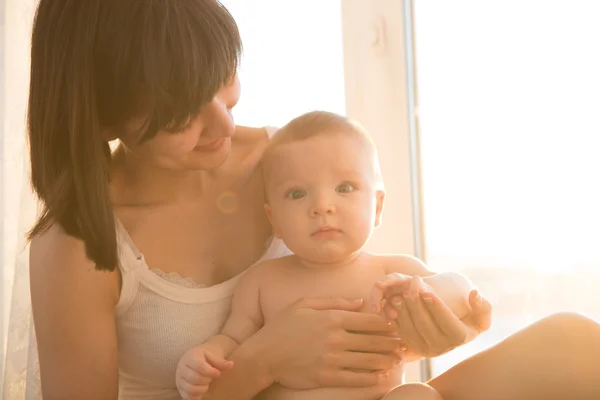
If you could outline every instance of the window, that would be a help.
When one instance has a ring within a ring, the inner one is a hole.
[[[387,202],[383,225],[377,229],[368,246],[368,250],[375,252],[401,252],[414,253],[413,219],[408,120],[406,116],[407,89],[403,24],[403,9],[401,1],[279,0],[222,0],[239,25],[245,49],[241,66],[242,98],[234,113],[236,123],[244,125],[282,125],[299,114],[315,109],[323,109],[347,115],[361,122],[371,133],[379,149],[382,172],[386,180]],[[414,362],[407,370],[407,380],[419,380],[419,364]]]
[[[600,4],[592,1],[553,2],[513,0],[499,2],[458,0],[450,2],[416,1],[414,7],[415,40],[426,250],[428,264],[435,269],[461,271],[471,278],[494,305],[494,322],[492,328],[473,343],[433,361],[433,373],[438,374],[464,358],[497,342],[540,317],[563,310],[578,311],[596,319],[600,318],[598,287],[600,283],[600,194],[599,178],[600,170],[600,55],[598,48]]]
[[[282,126],[294,117],[315,109],[321,109],[345,114],[344,74],[341,9],[340,1],[303,0],[299,1],[258,0],[223,0],[224,4],[234,17],[239,27],[244,47],[244,52],[240,70],[242,93],[240,102],[233,112],[237,124],[253,126],[273,125]]]

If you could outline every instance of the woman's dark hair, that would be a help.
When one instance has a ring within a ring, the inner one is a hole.
[[[148,116],[141,133],[142,140],[151,138],[161,129],[173,129],[183,126],[207,104],[221,87],[232,79],[236,71],[241,52],[241,41],[236,23],[226,9],[216,0],[40,0],[34,22],[31,53],[31,73],[28,116],[28,130],[33,188],[44,205],[43,212],[29,235],[30,239],[43,232],[56,222],[67,234],[83,240],[87,255],[99,270],[113,270],[118,264],[115,218],[109,198],[109,181],[110,149],[103,133],[106,129],[117,128],[134,117]]]

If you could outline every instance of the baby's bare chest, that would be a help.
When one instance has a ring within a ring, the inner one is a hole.
[[[261,306],[266,323],[280,312],[298,300],[305,298],[339,298],[354,299],[361,298],[365,301],[361,312],[370,312],[370,306],[369,299],[375,282],[386,274],[379,268],[365,268],[364,270],[325,274],[297,273],[285,273],[272,275],[268,283],[261,287],[266,288],[261,291]]]

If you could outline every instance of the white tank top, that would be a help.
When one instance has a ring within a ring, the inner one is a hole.
[[[175,383],[175,371],[180,357],[189,349],[204,342],[219,332],[228,315],[233,291],[243,273],[227,281],[211,287],[201,287],[174,274],[165,274],[148,268],[141,253],[136,249],[124,228],[120,226],[119,230],[120,236],[122,285],[121,296],[116,308],[116,321],[118,344],[119,374],[119,398],[124,400],[137,399],[180,399]],[[280,239],[271,239],[267,245],[266,250],[260,261],[287,255],[289,251]]]
[[[180,400],[175,383],[175,373],[179,359],[186,351],[219,333],[229,313],[233,291],[243,273],[215,286],[203,287],[176,274],[168,274],[156,269],[150,270],[141,254],[122,225],[117,222],[122,280],[121,295],[115,310],[118,345],[119,373],[119,399],[126,400],[148,399]],[[291,254],[281,240],[273,238],[266,243],[265,252],[258,262]],[[270,137],[276,129],[267,128]]]
[[[175,383],[176,366],[181,356],[189,349],[203,342],[219,332],[229,313],[231,299],[235,286],[244,273],[215,286],[201,287],[175,274],[166,274],[158,270],[149,270],[142,255],[138,250],[122,225],[117,221],[117,235],[120,254],[120,269],[122,276],[121,294],[115,310],[118,341],[119,379],[119,400],[180,400]],[[8,398],[23,399],[23,389],[27,400],[42,400],[37,342],[34,327],[31,322],[27,362],[25,388],[19,387],[16,395]],[[271,239],[266,245],[265,252],[258,262],[291,254],[280,239]],[[271,137],[277,129],[266,127],[267,132]]]

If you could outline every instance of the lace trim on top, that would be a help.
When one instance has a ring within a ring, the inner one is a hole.
[[[159,268],[151,268],[150,271],[158,276],[164,280],[182,287],[195,289],[196,288],[206,288],[207,286],[203,284],[196,283],[192,278],[182,276],[176,272],[166,272]]]

